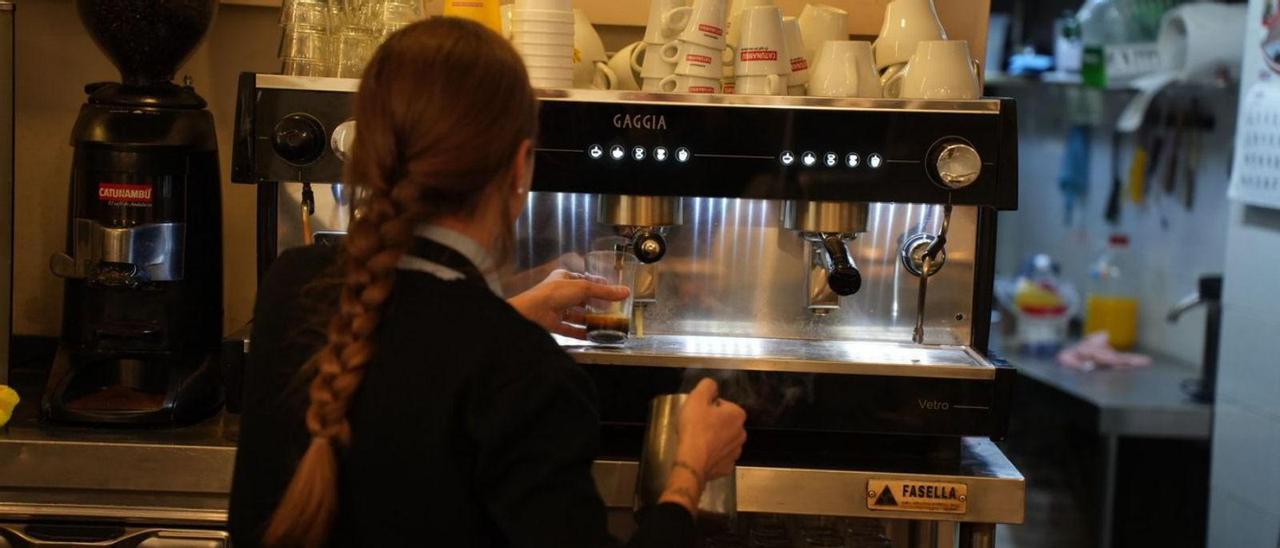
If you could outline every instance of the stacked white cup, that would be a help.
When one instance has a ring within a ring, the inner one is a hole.
[[[725,47],[726,0],[693,0],[691,6],[682,0],[652,0],[649,21],[643,47],[644,60],[641,67],[643,89],[650,91],[689,93],[720,93],[723,68],[722,58]]]
[[[739,43],[734,56],[735,94],[752,95],[787,95],[791,73],[791,59],[788,55],[781,9],[777,6],[763,5],[744,9],[735,24],[735,30]]]
[[[513,44],[524,60],[532,86],[540,88],[569,88],[573,86],[574,72],[574,48],[575,22],[571,0],[516,0],[512,13],[511,31]]]

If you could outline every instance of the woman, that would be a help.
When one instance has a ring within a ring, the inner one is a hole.
[[[524,206],[531,181],[537,104],[519,56],[501,37],[471,22],[447,18],[418,23],[391,36],[369,63],[353,108],[360,125],[346,179],[369,189],[369,197],[340,254],[310,247],[285,253],[263,282],[256,307],[245,406],[231,502],[230,526],[236,546],[482,546],[593,547],[615,544],[606,531],[604,509],[589,472],[600,436],[593,384],[548,335],[547,329],[581,336],[581,330],[561,321],[588,297],[620,300],[628,288],[599,285],[562,272],[507,303],[498,297],[493,273],[511,248],[514,222]],[[745,440],[742,408],[718,399],[714,382],[698,384],[681,413],[677,462],[661,501],[646,517],[629,546],[692,546],[693,513],[705,481],[730,472]],[[322,334],[304,327],[327,319]]]

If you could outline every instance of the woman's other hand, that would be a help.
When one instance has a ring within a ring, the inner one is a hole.
[[[746,413],[741,407],[731,402],[719,399],[718,386],[714,380],[704,377],[689,395],[680,411],[678,426],[678,443],[674,468],[660,502],[676,502],[695,512],[705,482],[732,474],[747,437],[744,427]]]
[[[631,292],[628,287],[607,285],[600,279],[592,279],[585,275],[562,270],[555,270],[543,281],[529,290],[509,299],[508,303],[526,318],[553,333],[578,339],[586,340],[585,316],[587,299],[618,301],[626,299]]]

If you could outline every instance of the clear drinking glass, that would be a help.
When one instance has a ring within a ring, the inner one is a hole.
[[[622,344],[629,334],[633,297],[629,295],[625,300],[616,302],[593,299],[589,299],[587,304],[586,325],[589,341],[601,344]],[[633,254],[623,251],[594,251],[586,255],[586,272],[592,280],[611,285],[621,285],[633,289],[638,260]]]

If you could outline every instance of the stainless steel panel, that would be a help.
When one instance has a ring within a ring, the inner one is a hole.
[[[542,100],[606,102],[640,104],[648,103],[720,106],[746,106],[758,108],[858,109],[865,110],[923,110],[935,112],[980,113],[998,114],[1001,102],[990,99],[966,100],[880,99],[848,98],[825,98],[794,96],[768,96],[653,93],[638,91],[613,91],[570,89],[545,89],[536,91]],[[335,92],[358,92],[360,80],[354,79],[257,74],[256,87],[267,89],[287,89]]]
[[[563,347],[578,363],[602,365],[657,366],[699,369],[746,370],[779,372],[973,379],[994,379],[995,369],[986,359],[962,346],[922,346],[909,344],[860,341],[809,341],[803,340],[705,336],[651,335],[640,338],[632,338],[622,347],[603,346],[557,337]]]
[[[229,534],[223,531],[212,531],[154,528],[126,528],[107,538],[92,536],[81,540],[71,541],[61,538],[49,539],[33,534],[23,524],[0,524],[0,547],[11,545],[20,548],[84,546],[146,548],[217,548],[230,546]],[[97,527],[89,535],[100,535],[103,528]],[[67,524],[71,526],[77,525],[72,522]]]
[[[311,184],[315,201],[315,214],[311,216],[310,223],[312,233],[325,232],[346,232],[351,212],[350,208],[352,201],[350,185],[313,184]],[[282,253],[288,249],[304,245],[302,217],[302,195],[303,185],[299,183],[281,183],[279,186],[277,216],[277,239],[278,253]]]
[[[152,281],[176,281],[184,278],[185,223],[164,223],[146,224],[128,228],[105,227],[93,220],[77,218],[72,227],[73,255],[55,254],[51,260],[51,269],[56,275],[67,278],[86,278],[101,261],[134,265],[146,273],[146,278]]]
[[[643,307],[645,334],[729,336],[826,340],[910,341],[919,281],[900,262],[900,245],[914,234],[936,234],[941,225],[942,206],[909,204],[870,204],[867,231],[848,244],[850,252],[864,279],[860,293],[840,299],[840,307],[821,317],[808,311],[808,249],[800,234],[781,227],[783,201],[681,198],[684,222],[668,231],[668,255],[653,266],[659,279],[655,301]],[[516,225],[517,247],[510,275],[534,270],[535,276],[508,276],[511,291],[523,290],[554,268],[583,269],[581,256],[590,250],[607,249],[620,242],[613,227],[596,221],[602,196],[585,194],[531,193],[528,206]],[[962,346],[969,343],[975,251],[976,207],[955,207],[948,239],[946,267],[931,279],[926,321],[926,343]],[[350,201],[335,185],[313,184],[317,208],[311,222],[312,231],[346,230]],[[281,184],[277,231],[279,251],[302,245],[301,184]]]
[[[849,244],[850,252],[864,279],[861,292],[840,300],[840,308],[822,317],[809,312],[806,278],[810,258],[801,235],[780,227],[782,202],[734,199],[683,198],[684,223],[668,231],[669,254],[654,266],[659,274],[656,301],[643,308],[646,335],[693,335],[830,340],[910,341],[919,281],[902,266],[899,256],[902,243],[916,233],[936,233],[941,226],[942,206],[905,204],[870,204],[867,231]],[[581,269],[581,257],[586,251],[611,247],[616,241],[612,228],[596,222],[595,212],[601,197],[585,194],[534,193],[517,226],[516,270]],[[970,342],[977,208],[956,207],[953,214],[946,267],[932,278],[926,321],[927,343],[962,345]],[[530,275],[523,283],[525,287],[538,278]]]
[[[738,510],[742,512],[858,517],[954,522],[1021,524],[1025,518],[1025,478],[989,439],[967,438],[962,441],[962,463],[958,472],[944,474],[846,470],[797,469],[741,466],[737,468]],[[967,510],[960,514],[868,510],[866,500],[867,481],[871,479],[963,483],[968,489]],[[629,508],[632,504],[638,463],[629,461],[597,461],[593,470],[598,485],[602,496],[608,507]]]

